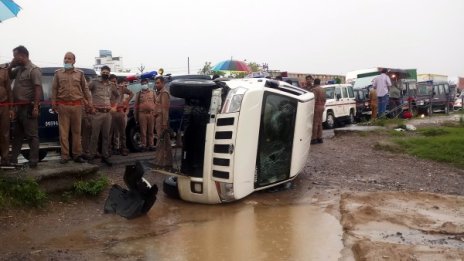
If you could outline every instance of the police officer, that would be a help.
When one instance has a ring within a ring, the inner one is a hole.
[[[0,164],[2,166],[9,166],[9,160],[8,156],[9,150],[9,143],[10,121],[14,116],[14,111],[12,110],[13,96],[11,89],[11,83],[8,74],[8,65],[0,65],[0,155],[1,159]]]
[[[165,80],[163,76],[159,76],[155,78],[156,95],[155,106],[155,124],[156,132],[158,136],[158,140],[155,155],[155,165],[162,168],[172,168],[172,152],[169,129],[169,116],[170,100],[170,96],[169,92],[165,89]]]
[[[58,113],[61,153],[61,158],[60,163],[65,164],[70,160],[69,145],[69,133],[71,130],[72,140],[72,154],[76,163],[84,163],[85,161],[82,157],[81,130],[82,108],[86,103],[90,107],[92,103],[90,94],[83,71],[74,68],[75,60],[75,55],[71,52],[67,52],[64,57],[64,65],[62,69],[58,69],[55,73],[52,85],[52,109]]]
[[[155,99],[155,93],[151,90],[149,88],[147,79],[142,79],[141,81],[142,89],[137,93],[135,103],[135,110],[136,120],[139,124],[140,128],[141,144],[140,150],[143,151],[149,150],[153,151],[155,149],[154,144],[154,131]]]
[[[42,78],[40,68],[33,64],[29,59],[29,51],[23,46],[17,46],[13,51],[13,59],[8,68],[9,75],[10,79],[14,79],[13,94],[13,99],[16,109],[16,122],[14,132],[15,136],[12,144],[11,163],[17,163],[17,157],[19,156],[24,138],[28,140],[30,150],[29,167],[36,168],[39,160],[39,141],[38,128],[39,106],[43,91],[42,88]]]
[[[97,152],[99,137],[101,133],[102,145],[102,162],[111,167],[112,163],[109,159],[109,139],[111,123],[111,116],[110,112],[111,108],[111,95],[119,96],[119,93],[114,89],[109,81],[110,69],[107,65],[101,68],[101,78],[93,81],[89,85],[89,89],[92,95],[92,102],[93,107],[91,111],[92,115],[91,124],[92,122],[92,130],[90,146],[90,155],[91,159],[90,163],[96,163],[95,158]]]
[[[112,114],[112,121],[113,145],[115,149],[119,143],[119,153],[123,156],[127,156],[128,152],[126,144],[126,136],[125,132],[126,126],[126,110],[127,112],[129,102],[134,96],[133,92],[127,89],[127,82],[124,78],[118,81],[117,88],[119,95],[115,100],[115,110]]]
[[[311,140],[311,144],[314,144],[323,143],[322,134],[322,123],[323,119],[322,118],[325,107],[326,99],[325,90],[321,87],[320,86],[320,79],[316,78],[317,79],[314,79],[313,85],[310,90],[310,91],[314,93],[315,97],[315,104],[313,120],[313,126]]]

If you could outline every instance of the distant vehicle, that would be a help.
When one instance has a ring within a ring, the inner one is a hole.
[[[298,78],[288,77],[283,77],[283,81],[288,83],[297,87],[301,87],[299,88],[303,87],[301,86]]]
[[[129,84],[128,89],[132,91],[134,95],[133,99],[129,103],[129,109],[127,119],[126,135],[127,139],[127,146],[131,151],[136,152],[140,150],[141,139],[140,136],[140,129],[138,125],[135,120],[134,110],[133,110],[135,102],[136,95],[135,94],[141,90],[141,85],[139,81]],[[180,127],[182,117],[185,104],[184,99],[178,98],[171,95],[171,100],[169,116],[170,122],[170,127],[173,132],[177,134]],[[165,88],[170,92],[170,84],[173,80],[184,79],[196,79],[211,80],[211,77],[207,75],[166,75],[164,77],[166,81]],[[152,78],[148,83],[150,89],[154,89],[154,83]]]
[[[346,122],[350,124],[355,123],[356,107],[355,95],[353,89],[352,85],[348,84],[333,84],[331,85],[325,85],[321,87],[324,88],[326,95],[326,102],[325,109],[323,115],[323,126],[330,129],[335,127],[339,123]]]
[[[462,92],[460,96],[456,97],[455,102],[454,100],[453,108],[455,111],[460,110],[462,110],[463,106],[464,92]]]
[[[185,99],[190,109],[184,112],[184,118],[189,119],[184,134],[180,172],[161,170],[156,171],[170,176],[164,180],[163,191],[170,196],[193,202],[212,204],[229,202],[241,199],[256,191],[274,187],[294,179],[303,169],[306,164],[310,146],[310,137],[314,105],[314,95],[310,92],[283,82],[267,79],[236,79],[228,81],[192,80],[174,80],[170,87],[171,95]]]
[[[417,85],[417,95],[415,100],[415,104],[418,114],[424,113],[428,115],[432,114],[434,110],[443,110],[448,115],[450,108],[453,108],[454,104],[455,91],[454,88],[450,88],[449,84],[446,82],[440,82],[427,81],[423,82],[419,82]]]
[[[372,86],[368,86],[363,88],[353,89],[355,95],[356,107],[356,113],[355,117],[357,121],[359,121],[366,120],[370,118],[372,113],[370,105],[369,94],[370,88],[372,88]]]
[[[40,142],[39,151],[39,160],[44,159],[49,151],[60,150],[58,117],[51,107],[51,87],[55,71],[62,68],[60,67],[45,67],[41,68],[42,76],[43,96],[40,108],[39,127],[39,138]],[[97,77],[96,73],[93,69],[81,68],[77,68],[84,72],[87,82]],[[29,146],[24,143],[21,152],[24,158],[29,159]],[[11,131],[10,139],[14,139],[14,131]],[[14,121],[11,127],[14,128]]]

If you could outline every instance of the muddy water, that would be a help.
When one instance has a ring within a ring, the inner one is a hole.
[[[338,220],[325,212],[323,208],[309,204],[285,205],[264,204],[253,201],[247,201],[233,204],[211,206],[183,203],[173,206],[168,204],[155,205],[147,217],[129,221],[110,215],[106,221],[75,230],[63,238],[56,238],[45,244],[52,248],[86,251],[92,248],[102,248],[101,258],[121,258],[153,260],[338,260],[342,247],[342,229]]]

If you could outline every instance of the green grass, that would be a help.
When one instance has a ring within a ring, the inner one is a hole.
[[[74,184],[74,190],[77,195],[83,195],[96,196],[100,194],[108,185],[109,183],[109,179],[105,176],[102,176],[102,175],[97,178],[92,180],[86,181],[79,181]]]
[[[12,207],[20,207],[24,206],[35,207],[42,207],[46,200],[46,193],[40,189],[38,184],[35,180],[31,179],[24,180],[18,179],[8,179],[0,178],[0,209]]]
[[[464,126],[457,126],[455,127],[447,127],[425,128],[417,130],[419,135],[400,138],[399,137],[393,138],[393,141],[401,146],[406,153],[422,158],[448,163],[461,168],[464,168]]]
[[[364,122],[363,122],[358,125],[371,126],[392,127],[396,128],[396,127],[404,125],[405,121],[404,119],[394,118],[392,119],[380,118],[372,121]]]

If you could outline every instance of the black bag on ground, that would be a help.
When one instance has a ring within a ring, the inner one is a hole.
[[[104,207],[104,213],[114,213],[129,219],[137,217],[147,213],[155,203],[158,190],[156,185],[151,186],[143,177],[144,170],[142,165],[138,160],[135,165],[127,165],[124,176],[124,180],[129,190],[123,188],[117,184],[113,185],[110,191]]]

